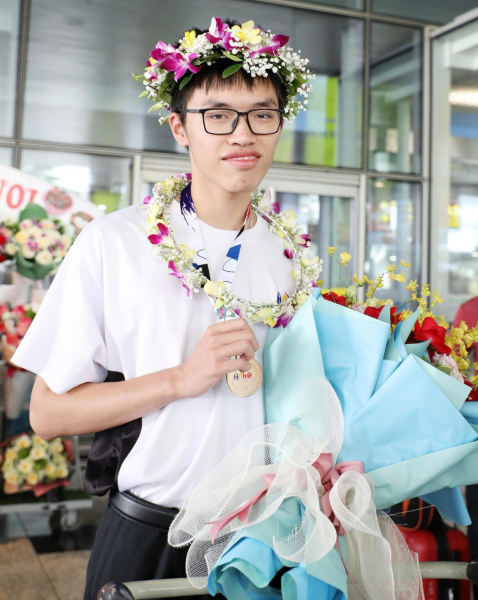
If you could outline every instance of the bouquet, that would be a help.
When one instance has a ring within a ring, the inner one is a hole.
[[[25,433],[4,442],[5,449],[2,458],[1,470],[4,481],[4,493],[9,494],[31,490],[38,497],[57,487],[68,486],[69,464],[73,459],[72,444],[70,440],[57,438],[48,443],[37,435]]]
[[[443,318],[434,316],[433,306],[440,303],[439,295],[423,285],[419,295],[415,281],[408,284],[416,311],[374,297],[375,290],[382,287],[386,277],[405,283],[405,273],[390,265],[386,272],[373,280],[354,278],[341,292],[317,289],[285,328],[270,328],[264,352],[264,390],[267,425],[249,433],[194,491],[170,528],[169,541],[175,547],[191,543],[185,568],[192,585],[200,585],[206,576],[210,593],[221,592],[229,599],[281,597],[290,600],[322,597],[331,600],[419,600],[424,595],[416,557],[408,549],[402,535],[384,511],[399,502],[418,495],[437,507],[444,516],[466,525],[470,520],[458,486],[478,483],[478,433],[466,406],[477,407],[477,402],[465,402],[475,391],[476,377],[468,372],[467,347],[476,339],[477,329],[447,328]],[[357,288],[368,286],[365,302],[358,301]],[[347,252],[338,259],[343,267],[351,258]]]
[[[20,214],[18,222],[7,221],[0,224],[0,250],[5,260],[9,258],[15,260],[17,272],[30,279],[37,280],[42,279],[60,265],[73,241],[71,236],[66,233],[64,225],[57,219],[49,219],[45,210],[37,204],[29,204]]]
[[[34,303],[22,305],[18,305],[13,308],[11,304],[7,303],[5,304],[0,304],[0,334],[2,334],[2,349],[5,360],[9,362],[31,324],[38,311],[38,303]],[[18,367],[11,366],[12,370]]]
[[[449,326],[443,315],[437,316],[432,310],[443,301],[438,291],[430,292],[429,284],[424,284],[418,292],[419,285],[416,280],[410,280],[406,287],[411,293],[410,299],[400,305],[400,310],[393,306],[393,301],[389,299],[381,300],[374,297],[376,291],[384,286],[386,278],[405,284],[406,276],[404,271],[398,273],[396,265],[390,263],[385,271],[372,280],[366,276],[359,278],[354,274],[352,278],[353,283],[339,293],[322,288],[322,298],[377,319],[387,304],[390,308],[391,331],[393,331],[398,324],[412,315],[412,311],[405,306],[409,303],[416,303],[418,310],[417,319],[406,340],[406,344],[422,342],[428,342],[427,354],[429,362],[438,369],[470,387],[467,401],[478,401],[478,377],[475,373],[478,368],[478,362],[474,362],[470,370],[469,350],[478,340],[478,324],[470,329],[463,320],[459,327]],[[339,263],[339,277],[342,284],[342,268],[347,265],[351,257],[349,253],[341,253],[339,259],[335,255],[336,247],[328,247],[328,253]],[[368,285],[366,302],[360,302],[357,297],[357,289]],[[409,268],[409,264],[402,260],[398,267]]]

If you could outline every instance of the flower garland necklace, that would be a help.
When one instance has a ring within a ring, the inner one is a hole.
[[[285,256],[293,261],[294,265],[293,275],[297,283],[292,295],[284,295],[281,302],[273,303],[259,303],[248,301],[229,292],[223,282],[210,281],[199,269],[194,268],[193,261],[196,252],[183,244],[177,244],[173,234],[170,217],[170,209],[171,203],[189,183],[191,175],[182,173],[156,184],[153,189],[153,195],[145,198],[143,202],[147,207],[147,217],[150,227],[148,239],[156,248],[156,257],[166,263],[171,274],[180,280],[189,297],[203,288],[208,295],[216,298],[216,308],[224,304],[252,323],[263,322],[271,327],[286,326],[300,306],[304,303],[318,284],[317,280],[322,268],[322,261],[318,257],[308,258],[310,239],[296,220],[296,215],[290,210],[281,213],[277,202],[272,203],[269,192],[262,194],[258,189],[253,192],[251,198],[251,206],[256,213],[265,219],[271,232],[283,239]]]

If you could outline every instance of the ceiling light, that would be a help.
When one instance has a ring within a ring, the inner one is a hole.
[[[449,102],[454,105],[468,106],[473,107],[478,107],[478,88],[456,88],[449,91]]]

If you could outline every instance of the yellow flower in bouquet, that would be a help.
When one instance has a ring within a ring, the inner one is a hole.
[[[17,456],[17,453],[14,448],[8,448],[5,453],[5,461],[11,462],[14,461]]]
[[[39,479],[38,475],[34,472],[30,472],[27,476],[26,481],[29,485],[35,485],[39,483]]]
[[[18,483],[19,476],[18,475],[17,471],[13,469],[9,469],[8,471],[4,472],[4,479],[6,483],[10,484],[14,484]]]
[[[28,435],[23,435],[19,437],[18,437],[15,442],[15,447],[19,449],[24,449],[29,448],[32,444],[31,440]]]
[[[33,464],[32,460],[26,459],[22,459],[18,464],[18,471],[23,474],[27,474],[31,472],[33,468]]]

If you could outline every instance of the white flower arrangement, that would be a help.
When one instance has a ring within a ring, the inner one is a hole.
[[[283,239],[285,256],[293,261],[295,267],[292,272],[297,282],[295,290],[290,296],[285,295],[280,302],[272,304],[251,302],[228,292],[223,283],[208,280],[201,272],[192,265],[195,251],[182,244],[178,245],[175,240],[170,220],[170,205],[173,199],[182,192],[190,180],[190,176],[183,173],[156,184],[153,189],[153,196],[145,197],[144,202],[148,206],[147,215],[150,226],[148,239],[155,246],[156,257],[167,264],[171,274],[178,278],[190,296],[203,288],[207,294],[216,298],[216,308],[223,304],[232,308],[251,323],[263,322],[272,327],[286,326],[295,313],[319,284],[318,278],[322,269],[322,261],[319,257],[309,258],[310,239],[296,220],[296,216],[291,210],[280,212],[278,204],[272,202],[269,193],[262,194],[259,190],[253,192],[251,198],[251,208],[266,220],[271,232]]]
[[[14,487],[16,491],[22,491],[33,487],[41,483],[52,483],[58,480],[67,478],[69,473],[67,453],[60,437],[48,443],[37,435],[22,434],[11,441],[5,450],[1,470],[3,475],[5,491]]]
[[[316,77],[307,67],[308,59],[301,58],[300,54],[285,46],[290,37],[283,35],[275,35],[254,26],[253,20],[232,27],[213,16],[208,32],[198,35],[193,31],[188,31],[180,41],[178,47],[159,41],[152,51],[144,74],[133,77],[145,84],[145,90],[140,94],[140,98],[146,96],[155,103],[148,112],[161,111],[159,121],[162,125],[167,122],[171,99],[171,93],[178,81],[180,90],[189,82],[192,76],[204,66],[225,58],[233,63],[224,70],[223,77],[228,77],[242,68],[253,77],[268,77],[270,73],[279,73],[287,89],[287,100],[285,108],[285,118],[292,121],[300,110],[305,110],[312,88],[309,82]]]

